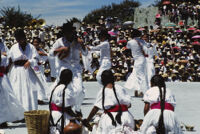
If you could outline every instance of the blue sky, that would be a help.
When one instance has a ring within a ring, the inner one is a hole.
[[[35,17],[37,17],[39,15],[46,20],[47,24],[49,25],[53,24],[54,25],[61,25],[67,19],[69,19],[73,17],[76,17],[81,19],[88,13],[92,10],[99,8],[104,5],[108,5],[112,3],[119,3],[123,1],[124,0],[0,0],[0,8],[5,7],[9,7],[7,6],[14,7],[12,6],[18,7],[18,5],[20,6],[21,10],[31,14]],[[147,6],[155,1],[153,0],[136,0],[139,1],[142,5],[143,6]]]

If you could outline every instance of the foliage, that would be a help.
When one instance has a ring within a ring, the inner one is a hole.
[[[112,4],[107,6],[103,6],[99,9],[94,10],[92,11],[84,17],[83,21],[87,23],[98,23],[98,19],[99,20],[101,16],[104,16],[104,18],[111,17],[116,17],[120,20],[122,21],[133,20],[134,16],[134,9],[139,6],[140,6],[140,3],[138,2],[133,1],[135,0],[125,0],[119,4],[112,3]]]
[[[4,8],[0,9],[0,12],[3,18],[4,18],[4,23],[5,21],[4,25],[7,26],[12,27],[10,28],[15,27],[23,27],[27,25],[33,18],[34,17],[30,14],[25,13],[27,12],[22,12],[20,9],[20,7],[17,8],[13,7],[2,7]]]
[[[72,18],[68,20],[68,19],[65,21],[69,22],[67,21],[74,23],[74,22],[78,22],[81,23],[81,20],[75,17]]]

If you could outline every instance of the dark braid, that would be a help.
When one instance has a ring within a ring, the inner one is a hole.
[[[65,69],[61,72],[60,76],[60,80],[53,90],[52,91],[50,98],[49,104],[50,114],[50,119],[51,123],[55,126],[57,126],[57,124],[60,120],[61,118],[61,132],[59,133],[64,134],[63,129],[64,131],[64,112],[65,102],[64,104],[65,100],[64,102],[65,98],[65,90],[68,85],[72,80],[72,74],[71,70],[67,69]],[[58,120],[56,124],[55,125],[52,117],[52,116],[51,112],[52,114],[51,103],[53,94],[57,86],[61,85],[59,84],[64,84],[65,86],[63,90],[63,94],[62,97],[63,95],[62,102],[62,115],[60,119]]]
[[[113,89],[115,96],[115,97],[117,100],[118,104],[120,107],[120,108],[115,118],[120,125],[121,123],[121,118],[122,112],[122,108],[116,93],[116,90],[113,82]]]
[[[165,108],[165,103],[166,91],[166,87],[164,79],[161,75],[154,75],[151,80],[152,87],[153,86],[158,86],[160,93],[160,99],[161,113],[159,118],[158,125],[156,129],[157,134],[165,134],[165,128],[164,121],[164,117],[163,113]],[[164,91],[164,92],[163,94],[162,87]]]
[[[111,119],[112,121],[112,125],[115,126],[117,125],[115,120],[114,119],[113,115],[106,109],[105,109],[104,105],[105,99],[105,88],[106,86],[103,87],[102,98],[102,105],[103,109],[108,115]]]
[[[121,120],[122,110],[121,106],[119,102],[119,100],[117,96],[116,91],[114,84],[114,77],[112,71],[110,70],[106,70],[102,73],[101,78],[102,84],[104,85],[102,95],[102,103],[103,109],[108,115],[111,119],[112,121],[112,125],[116,126],[116,121],[120,124],[121,124]],[[115,97],[117,100],[118,104],[120,107],[119,111],[116,116],[115,121],[113,115],[105,109],[104,105],[105,99],[105,87],[110,83],[112,83],[113,85],[113,90]]]
[[[1,64],[1,59],[2,61],[1,56],[1,50],[0,53],[0,66]]]

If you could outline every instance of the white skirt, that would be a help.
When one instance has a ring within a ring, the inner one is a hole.
[[[140,127],[140,131],[145,134],[153,134],[155,130],[156,129],[152,129],[156,127],[154,126],[158,126],[159,116],[160,118],[160,111],[162,110],[158,109],[154,109],[152,110],[151,110],[145,115],[142,126]],[[169,110],[164,110],[164,121],[166,133],[169,133],[170,132],[174,134],[182,134],[182,129],[181,131],[180,125],[173,111]]]
[[[36,74],[40,81],[40,86],[42,87],[38,89],[38,100],[43,100],[47,99],[46,90],[47,89],[48,89],[47,83],[43,72],[42,71],[42,67],[41,66],[37,66],[35,67],[39,69],[37,71],[34,67],[34,70]]]
[[[142,57],[140,58],[135,59],[135,61],[132,73],[131,73],[126,82],[124,86],[125,88],[135,90],[139,90],[143,92],[144,92],[149,89],[148,83],[146,64],[146,59]]]
[[[117,127],[116,127],[112,125],[112,121],[108,115],[104,113],[101,117],[99,123],[97,130],[97,133],[100,134],[107,134],[111,132],[115,132],[115,130],[119,129],[123,129],[124,126],[132,128],[134,130],[135,125],[134,122],[134,118],[129,111],[125,112],[122,112],[121,119],[122,124],[121,125],[117,123]],[[113,115],[114,119],[117,114],[117,112],[111,112],[111,114]]]
[[[0,99],[1,97],[0,106],[1,106],[0,113],[0,124],[4,122],[10,122],[23,119],[24,117],[24,109],[16,97],[12,89],[10,82],[5,74],[3,77],[0,77]]]
[[[150,60],[152,59],[147,59],[147,69],[148,81],[149,87],[150,85],[151,78],[155,75],[155,73],[154,61]]]
[[[13,67],[10,72],[10,81],[13,88],[13,90],[17,98],[20,102],[26,111],[35,110],[38,108],[38,104],[37,102],[38,98],[37,95],[37,91],[41,89],[39,88],[42,88],[40,80],[38,78],[32,68],[25,69],[23,66],[13,66]]]

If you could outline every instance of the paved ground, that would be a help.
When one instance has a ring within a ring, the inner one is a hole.
[[[186,83],[178,82],[176,83],[167,83],[167,87],[171,89],[174,93],[176,97],[177,104],[175,112],[180,122],[181,122],[188,125],[194,125],[194,131],[184,131],[185,134],[200,134],[200,88],[200,83]],[[86,96],[83,103],[82,108],[83,113],[84,117],[87,117],[92,107],[97,93],[99,89],[99,87],[98,83],[94,82],[84,82],[84,85],[86,89]],[[140,100],[143,98],[137,98],[133,97],[133,91],[129,90],[128,91],[132,97],[132,107],[130,110],[136,119],[140,119],[143,118],[143,109],[144,103]],[[4,129],[5,134],[28,134],[27,131],[25,124],[21,124],[20,123],[16,124],[10,124],[10,126],[8,129]],[[39,109],[48,109],[48,105],[41,105],[43,106],[39,106]],[[125,83],[123,82],[118,82],[118,84],[122,85]]]

